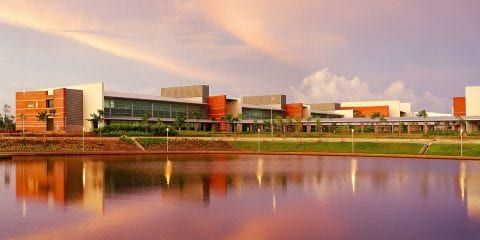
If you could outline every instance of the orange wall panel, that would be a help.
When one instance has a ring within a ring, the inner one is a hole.
[[[466,98],[464,97],[453,97],[453,115],[456,116],[465,116],[466,114]]]
[[[303,117],[303,103],[291,103],[289,104],[285,104],[285,112],[286,116],[293,117],[291,118],[299,117]]]
[[[37,115],[39,112],[48,111],[46,104],[48,93],[47,91],[33,91],[31,92],[16,92],[16,115],[17,129],[22,131],[23,127],[23,123],[25,123],[25,131],[46,131],[46,123],[37,121]],[[26,115],[25,116],[25,120],[22,119],[22,114]]]
[[[384,116],[387,117],[389,117],[389,106],[387,105],[385,106],[376,106],[358,107],[342,107],[339,109],[344,110],[355,110],[360,112],[360,114],[366,117],[371,117],[373,113],[378,112]]]
[[[50,108],[47,107],[47,100],[53,99],[53,102],[55,111],[54,120],[54,131],[65,131],[65,119],[66,111],[65,107],[66,97],[66,89],[62,88],[63,89],[55,89],[52,96],[49,96],[47,91],[41,91],[19,92],[16,93],[16,108],[17,130],[25,129],[27,131],[38,132],[47,131],[46,122],[41,122],[37,120],[38,113],[45,111],[50,114]],[[25,115],[24,119],[22,119],[22,115]]]
[[[219,120],[226,115],[226,95],[221,95],[219,96],[209,96],[208,99],[208,118],[211,119],[215,120]]]

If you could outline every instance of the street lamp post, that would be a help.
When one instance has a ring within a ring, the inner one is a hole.
[[[166,147],[168,153],[169,150],[169,128],[166,128]]]
[[[463,126],[460,130],[460,154],[463,158],[463,133],[464,131]]]
[[[354,135],[355,129],[351,129],[351,136],[352,142],[351,140],[352,144],[352,153],[354,153]]]
[[[83,151],[85,151],[85,127],[83,127],[82,130],[82,143]]]
[[[22,138],[25,138],[25,117],[26,117],[24,112],[22,115]]]
[[[259,127],[257,131],[258,133],[257,144],[258,146],[257,151],[260,152],[260,131],[261,131]]]
[[[273,103],[274,97],[271,97],[271,117],[270,122],[271,134],[272,142],[274,138],[273,122]]]

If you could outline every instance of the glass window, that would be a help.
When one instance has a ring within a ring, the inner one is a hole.
[[[156,102],[154,103],[153,104],[153,117],[158,118],[170,118],[170,109],[171,105],[168,103],[164,103]]]
[[[152,104],[151,102],[143,101],[133,101],[133,116],[136,117],[142,117],[146,115],[151,116],[152,112]]]

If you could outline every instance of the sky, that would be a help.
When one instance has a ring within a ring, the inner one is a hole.
[[[426,109],[430,111],[451,112],[451,96],[464,96],[464,86],[480,84],[480,1],[408,0],[373,0],[363,1],[323,0],[245,0],[239,1],[187,0],[183,1],[143,0],[0,0],[0,101],[14,105],[14,92],[103,81],[107,90],[159,95],[161,87],[200,84],[209,84],[211,94],[225,94],[233,98],[248,95],[284,93],[290,102],[333,102],[355,100],[394,99],[411,102],[414,110]]]

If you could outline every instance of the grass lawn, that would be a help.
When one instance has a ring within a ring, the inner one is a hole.
[[[260,142],[260,151],[287,152],[321,152],[344,153],[349,153],[353,150],[350,142],[307,142],[303,143],[289,142]],[[363,142],[355,143],[355,153],[390,154],[419,154],[420,151],[423,145],[415,143],[383,143]],[[243,150],[256,151],[258,147],[257,142],[235,142],[234,146]]]
[[[427,154],[428,155],[439,155],[456,156],[460,156],[460,144],[432,144],[429,148]],[[463,152],[464,156],[480,156],[480,145],[478,144],[464,144],[463,147]]]

